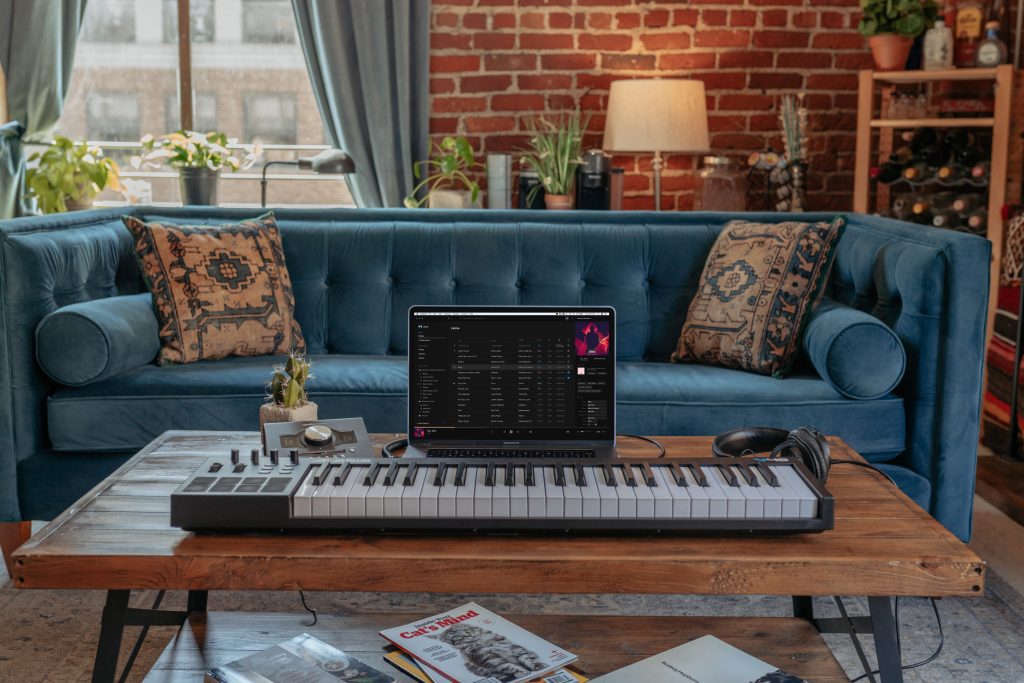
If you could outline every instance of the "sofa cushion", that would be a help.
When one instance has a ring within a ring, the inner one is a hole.
[[[135,239],[136,254],[152,295],[160,327],[160,363],[186,363],[229,356],[257,356],[305,350],[304,341],[294,312],[295,302],[278,227],[271,212],[257,218],[214,227],[148,223],[131,216],[124,217],[124,222]]]
[[[873,401],[850,401],[818,378],[803,377],[780,380],[724,368],[663,363],[620,362],[617,386],[620,433],[657,434],[714,434],[737,426],[764,424],[791,427],[812,423],[830,434],[838,434],[871,460],[885,460],[902,451],[905,437],[901,399],[890,396]],[[268,358],[233,358],[178,366],[139,368],[85,387],[60,389],[48,398],[49,434],[54,448],[63,451],[133,450],[140,448],[166,429],[256,430],[271,363]],[[403,356],[312,356],[314,378],[308,386],[322,418],[363,417],[370,431],[401,432],[406,428],[407,360]],[[117,425],[116,429],[96,429],[96,425]],[[194,389],[197,383],[205,388],[200,396]]]
[[[68,305],[60,308],[45,317],[36,328],[36,358],[43,371],[54,381],[67,386],[79,386],[98,381],[132,368],[152,363],[159,351],[158,325],[149,293],[102,298]]]
[[[834,301],[823,301],[813,313],[802,341],[802,347],[819,375],[835,389],[849,398],[860,399],[879,398],[893,391],[902,379],[906,365],[906,354],[902,343],[893,330],[872,315]]]
[[[829,222],[808,223],[789,221],[773,224],[738,221],[730,222],[719,235],[707,259],[698,290],[691,303],[672,360],[701,362],[781,377],[790,371],[800,349],[800,339],[811,311],[819,300],[833,263],[835,248],[845,228],[846,219],[840,215]]]

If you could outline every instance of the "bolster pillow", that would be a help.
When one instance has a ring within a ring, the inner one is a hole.
[[[110,297],[77,303],[62,307],[46,316],[36,328],[36,358],[44,372],[55,381],[63,385],[75,387],[97,382],[124,371],[151,363],[160,350],[159,329],[150,294],[143,294]]]
[[[877,399],[891,392],[901,380],[906,366],[906,353],[900,340],[893,330],[872,315],[831,300],[824,300],[813,312],[804,334],[802,348],[821,377],[838,392],[852,399]]]

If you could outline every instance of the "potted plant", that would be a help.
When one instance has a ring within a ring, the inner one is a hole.
[[[274,367],[271,381],[268,386],[267,402],[260,407],[259,417],[261,430],[264,424],[270,422],[287,422],[317,420],[317,404],[309,401],[305,388],[305,383],[313,378],[311,374],[311,362],[294,353],[289,355],[285,364]]]
[[[938,13],[938,7],[934,0],[860,0],[862,16],[857,30],[867,38],[877,70],[884,71],[900,70],[904,68],[914,39],[935,23]]]
[[[543,116],[527,121],[527,127],[530,134],[530,149],[523,157],[524,164],[539,175],[540,183],[531,193],[527,201],[531,201],[541,186],[545,192],[545,205],[547,209],[573,209],[574,198],[573,194],[577,168],[582,162],[581,154],[584,134],[590,118],[584,119],[579,112],[562,115],[556,122]]]
[[[219,174],[224,167],[233,171],[251,167],[261,153],[256,145],[242,146],[246,153],[242,160],[232,154],[228,147],[237,143],[235,139],[228,139],[225,133],[215,131],[204,134],[194,131],[181,131],[160,136],[146,135],[141,140],[145,153],[132,159],[132,164],[137,168],[144,167],[157,168],[166,163],[177,169],[179,173],[181,196],[183,205],[216,205]]]
[[[27,161],[39,163],[28,168],[26,174],[26,193],[29,198],[35,199],[43,213],[54,213],[90,208],[96,195],[105,189],[120,190],[119,169],[115,161],[104,156],[101,147],[91,147],[84,142],[76,142],[62,136],[56,136],[54,142],[45,151],[32,154]]]
[[[471,145],[465,137],[445,136],[440,143],[434,142],[432,159],[416,162],[413,166],[413,174],[418,183],[404,200],[404,205],[409,208],[420,208],[425,204],[430,208],[464,208],[479,207],[480,189],[479,185],[469,177],[468,173],[483,167],[481,163],[477,162]],[[428,188],[425,196],[418,198],[424,188]]]

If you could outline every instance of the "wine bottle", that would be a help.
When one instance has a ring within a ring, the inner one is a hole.
[[[986,155],[981,148],[976,145],[970,145],[959,148],[956,152],[956,158],[959,163],[968,167],[972,167],[985,159]]]
[[[949,131],[946,135],[945,140],[947,145],[952,149],[957,150],[975,144],[975,136],[968,130],[964,128],[957,128]]]
[[[973,232],[979,234],[983,234],[986,230],[988,222],[988,214],[987,210],[981,209],[975,211],[968,216],[966,223],[967,227]]]
[[[955,211],[944,211],[934,214],[931,224],[935,227],[952,229],[960,226],[961,222],[960,214]]]
[[[874,178],[880,183],[887,185],[897,181],[902,177],[903,165],[890,160],[875,169]]]
[[[893,217],[902,220],[911,220],[912,216],[912,206],[913,202],[910,195],[903,194],[895,196],[891,205],[891,212]]]
[[[928,148],[933,146],[939,142],[939,137],[935,129],[931,128],[919,128],[914,132],[909,144],[910,149],[915,156],[919,156]]]
[[[972,167],[970,173],[973,180],[977,182],[988,182],[991,172],[990,163],[986,161],[977,164]]]
[[[903,169],[902,176],[904,179],[910,182],[917,183],[923,182],[927,176],[929,170],[927,165],[921,161],[915,161]]]
[[[946,164],[951,159],[951,151],[949,147],[943,143],[939,142],[924,149],[921,153],[921,157],[928,166],[935,167],[940,167]]]
[[[913,221],[922,224],[931,224],[933,219],[932,205],[928,198],[924,196],[919,196],[914,202],[912,206]]]
[[[982,198],[978,195],[961,195],[955,199],[951,205],[952,209],[962,214],[967,214],[978,208],[983,206]]]
[[[936,174],[939,180],[945,183],[953,183],[967,177],[969,171],[965,167],[955,162],[953,162],[940,167]]]

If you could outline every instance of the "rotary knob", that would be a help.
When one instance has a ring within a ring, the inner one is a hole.
[[[303,435],[304,440],[309,444],[313,446],[324,446],[330,444],[332,440],[332,432],[328,427],[321,425],[311,425],[304,430]]]

